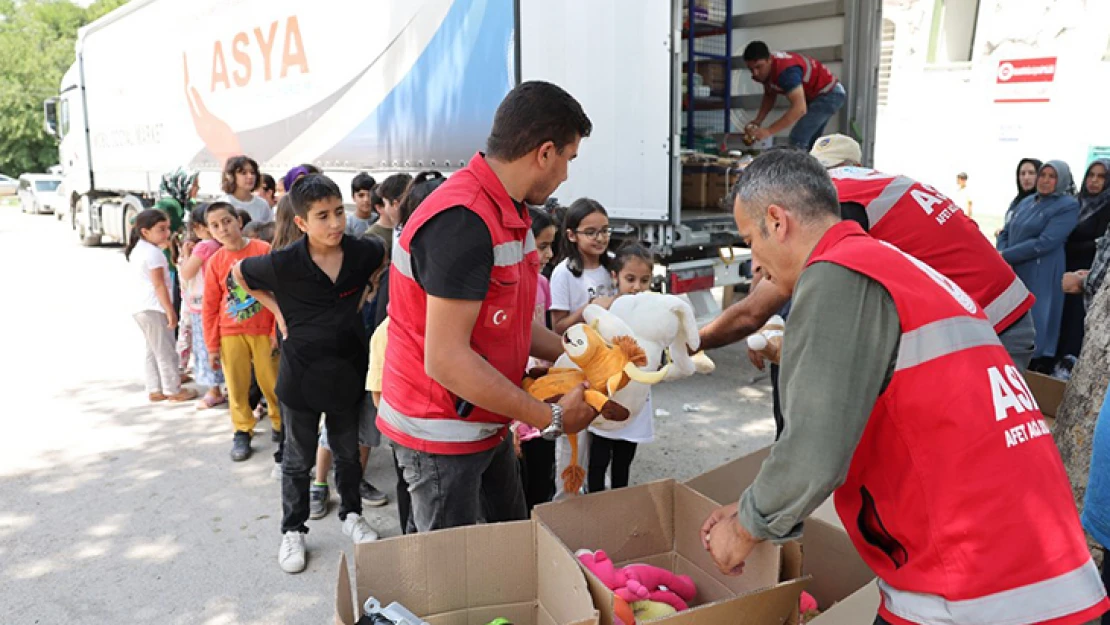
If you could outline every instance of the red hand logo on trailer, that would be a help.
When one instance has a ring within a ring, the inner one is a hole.
[[[204,143],[210,153],[221,163],[232,157],[242,153],[240,142],[236,133],[231,126],[211,113],[205,105],[198,90],[191,85],[188,64],[187,55],[183,52],[184,84],[185,92],[194,126],[198,136]]]

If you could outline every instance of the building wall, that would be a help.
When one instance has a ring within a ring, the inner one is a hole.
[[[907,174],[951,192],[958,172],[967,171],[976,215],[1002,215],[1016,190],[1014,180],[1016,164],[1023,157],[1066,160],[1079,185],[1093,148],[1110,145],[1110,123],[1103,111],[1110,98],[1110,0],[979,0],[968,61],[949,61],[965,56],[976,0],[884,0],[883,17],[894,24],[894,42],[886,104],[879,107],[875,160],[877,169]],[[994,100],[1015,87],[996,85],[1000,61],[1036,57],[1057,57],[1055,78],[1046,88],[1048,103],[999,103]],[[939,29],[932,28],[938,1],[943,3]],[[932,63],[930,61],[931,33],[938,30]]]

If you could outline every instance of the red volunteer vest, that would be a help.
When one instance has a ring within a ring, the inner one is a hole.
[[[976,303],[953,283],[923,263],[865,234],[855,222],[842,222],[823,236],[808,263],[832,262],[872,278],[887,288],[896,307],[903,332],[894,375],[875,405],[844,482],[834,495],[837,511],[857,550],[879,578],[883,601],[880,614],[892,624],[1081,624],[1095,619],[1110,606],[1085,541],[1064,469],[1052,437],[1028,388]]]
[[[456,172],[423,202],[404,227],[398,243],[393,248],[390,285],[388,348],[383,375],[383,396],[378,415],[378,426],[391,440],[415,450],[439,454],[472,454],[493,448],[505,438],[510,417],[492,413],[464,401],[426,375],[424,358],[427,294],[413,278],[410,244],[414,236],[425,223],[446,209],[461,205],[478,215],[489,229],[494,247],[494,261],[488,293],[471,336],[471,347],[504,376],[515,383],[522,380],[530,350],[532,315],[535,304],[539,264],[529,213],[521,214],[503,186],[479,152],[463,170]]]
[[[822,63],[808,56],[792,52],[778,51],[772,53],[771,58],[772,63],[770,75],[764,85],[774,93],[785,93],[778,85],[778,79],[781,72],[792,67],[801,67],[803,72],[802,87],[806,101],[810,102],[820,95],[830,92],[838,84],[838,80]]]
[[[868,168],[842,167],[829,170],[841,202],[856,202],[866,207],[870,225],[869,234],[898,248],[924,262],[954,282],[978,303],[997,332],[1002,332],[1028,312],[1034,304],[1034,297],[977,227],[953,202],[935,189],[904,176],[891,176]]]

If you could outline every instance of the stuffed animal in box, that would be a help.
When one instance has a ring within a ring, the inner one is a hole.
[[[557,366],[546,370],[538,369],[531,371],[521,387],[535,398],[548,402],[556,401],[579,384],[589,381],[589,388],[585,393],[585,400],[600,415],[611,421],[623,421],[643,407],[643,399],[638,406],[615,402],[614,395],[634,381],[646,386],[662,381],[668,370],[648,372],[639,368],[648,364],[647,356],[630,333],[614,337],[607,342],[592,325],[576,324],[567,330],[563,338],[565,355],[576,367]],[[578,464],[577,436],[569,436],[572,463],[564,470],[563,478],[567,492],[577,492],[585,480],[585,469]]]
[[[668,605],[677,611],[687,610],[689,602],[694,600],[696,593],[696,586],[689,576],[675,574],[662,568],[641,564],[632,564],[618,569],[603,550],[592,551],[582,550],[575,554],[581,563],[621,599],[630,604],[643,601],[652,601]]]

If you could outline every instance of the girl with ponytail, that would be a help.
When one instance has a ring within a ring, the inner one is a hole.
[[[174,332],[178,321],[172,302],[169,264],[163,252],[171,237],[170,220],[167,214],[157,209],[148,209],[139,213],[132,224],[131,233],[124,254],[132,268],[131,287],[133,316],[146,338],[145,368],[148,397],[153,402],[165,401],[182,402],[196,398],[196,392],[189,389],[182,390],[178,355],[175,348]]]

